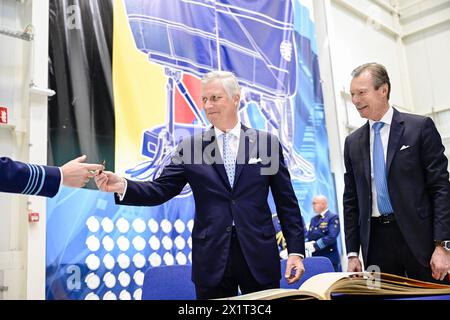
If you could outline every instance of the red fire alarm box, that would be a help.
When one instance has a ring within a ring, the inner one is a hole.
[[[7,124],[8,122],[8,108],[6,107],[0,106],[0,124]]]
[[[29,212],[28,217],[28,221],[31,222],[39,222],[39,216],[40,216],[38,212]]]

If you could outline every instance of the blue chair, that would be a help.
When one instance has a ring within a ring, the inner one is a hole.
[[[144,281],[142,289],[142,300],[196,300],[195,286],[191,280],[191,265],[170,265],[172,266],[151,267],[145,272]]]
[[[288,284],[287,280],[283,277],[286,269],[287,260],[281,260],[281,271],[282,277],[280,281],[280,288],[298,289],[301,285],[304,282],[311,277],[318,274],[322,273],[331,272],[335,272],[333,266],[331,262],[328,258],[319,256],[313,257],[307,257],[303,260],[305,268],[305,274],[301,277],[299,281],[292,284]]]

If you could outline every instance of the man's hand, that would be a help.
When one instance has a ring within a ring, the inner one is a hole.
[[[362,270],[362,265],[358,257],[349,257],[348,260],[348,265],[347,272],[361,272]]]
[[[62,182],[64,186],[71,187],[77,187],[75,188],[84,187],[89,181],[93,177],[98,173],[95,171],[99,171],[104,169],[103,165],[97,164],[84,163],[86,160],[86,155],[82,156],[68,162],[61,167],[63,178]]]
[[[124,178],[121,177],[112,172],[108,171],[104,171],[96,176],[95,177],[95,182],[99,190],[106,192],[115,192],[119,194],[123,194],[125,186],[125,183]]]
[[[290,255],[288,258],[286,267],[285,276],[286,279],[289,284],[291,284],[299,280],[302,275],[304,274],[305,270],[303,262],[301,257],[296,255]]]
[[[431,259],[430,264],[432,271],[432,277],[437,280],[443,280],[450,270],[450,252],[446,251],[444,248],[437,246],[434,251]]]
[[[305,249],[307,250],[311,253],[315,252],[315,246],[314,248],[315,241],[309,241],[305,243]]]

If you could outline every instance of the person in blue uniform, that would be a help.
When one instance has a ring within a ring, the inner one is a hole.
[[[322,195],[314,196],[312,204],[313,209],[316,214],[311,220],[306,238],[309,241],[305,243],[305,249],[309,251],[312,256],[323,256],[330,259],[336,272],[341,271],[340,258],[337,243],[337,238],[340,231],[339,220],[339,216],[329,211],[327,198]]]
[[[66,163],[60,167],[31,164],[13,160],[7,157],[0,157],[0,192],[14,193],[52,197],[57,193],[61,184],[68,187],[83,187],[88,183],[90,178],[94,177],[99,171],[104,169],[103,165],[97,164],[85,163],[86,159],[86,154]]]

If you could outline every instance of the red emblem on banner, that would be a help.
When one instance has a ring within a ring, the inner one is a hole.
[[[7,124],[8,122],[8,108],[6,107],[1,107],[0,105],[0,124]]]

